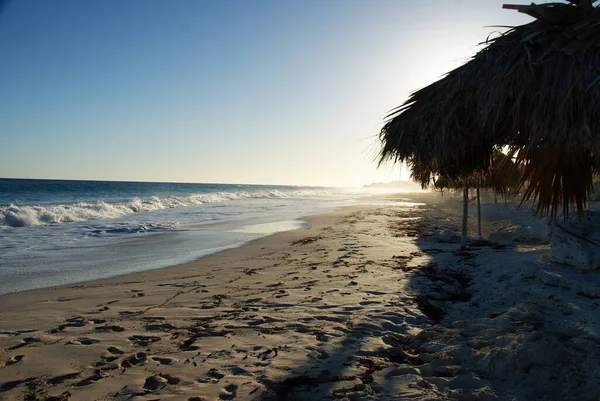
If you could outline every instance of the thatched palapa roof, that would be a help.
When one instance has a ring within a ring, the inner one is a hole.
[[[379,161],[407,162],[415,179],[426,185],[434,175],[457,179],[489,170],[495,149],[508,146],[518,162],[523,165],[522,185],[526,183],[525,198],[537,199],[539,212],[555,215],[560,205],[566,214],[573,205],[581,213],[591,191],[592,175],[600,171],[600,9],[592,6],[595,1],[581,0],[572,2],[504,6],[530,15],[536,19],[528,24],[516,27],[485,43],[485,47],[466,63],[432,84],[411,94],[408,100],[389,114],[379,137],[382,144]]]
[[[460,180],[452,179],[447,176],[439,176],[434,179],[433,186],[437,189],[460,189],[464,187],[464,180],[469,187],[479,186],[485,188],[491,188],[495,193],[504,195],[509,188],[515,188],[519,185],[522,174],[521,168],[513,161],[511,156],[503,153],[494,148],[491,161],[488,171],[473,174]],[[419,174],[428,174],[428,172],[418,172],[415,176]]]

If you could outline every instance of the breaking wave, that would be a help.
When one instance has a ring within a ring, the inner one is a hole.
[[[19,205],[11,204],[7,206],[0,206],[0,227],[22,227],[85,221],[101,219],[113,219],[124,215],[141,212],[148,212],[174,208],[179,208],[204,204],[230,201],[248,198],[280,198],[326,196],[330,195],[329,191],[306,190],[299,190],[286,192],[275,190],[260,192],[223,192],[191,195],[186,197],[178,196],[172,196],[162,197],[154,196],[144,199],[136,198],[124,201],[94,201],[58,204]]]

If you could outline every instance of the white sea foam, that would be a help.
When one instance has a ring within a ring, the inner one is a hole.
[[[113,219],[124,215],[141,212],[148,212],[174,208],[179,208],[210,203],[224,202],[249,198],[279,198],[302,197],[320,197],[332,195],[329,191],[321,190],[299,190],[282,192],[277,190],[259,192],[222,192],[192,195],[187,197],[173,196],[159,197],[155,196],[143,199],[135,198],[130,200],[113,202],[97,201],[57,204],[17,205],[0,206],[0,227],[20,227],[84,221],[102,219]]]

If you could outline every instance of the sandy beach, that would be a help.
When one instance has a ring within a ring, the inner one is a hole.
[[[377,204],[339,208],[332,213],[306,217],[307,227],[262,238],[241,247],[210,255],[189,264],[86,283],[23,292],[0,297],[0,400],[365,400],[600,400],[600,300],[591,289],[583,293],[544,281],[544,262],[549,250],[545,220],[534,220],[527,206],[515,211],[515,204],[484,203],[483,240],[471,241],[470,250],[459,250],[460,200],[447,195],[442,202],[439,193],[389,195]],[[405,206],[396,201],[408,199],[426,204]]]

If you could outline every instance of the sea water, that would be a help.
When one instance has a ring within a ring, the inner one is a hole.
[[[356,203],[358,197],[366,194],[365,190],[313,187],[250,185],[51,180],[0,179],[0,294],[86,281],[159,268],[191,261],[208,254],[240,245],[259,237],[300,227],[303,223],[298,217],[327,211],[339,206]]]

